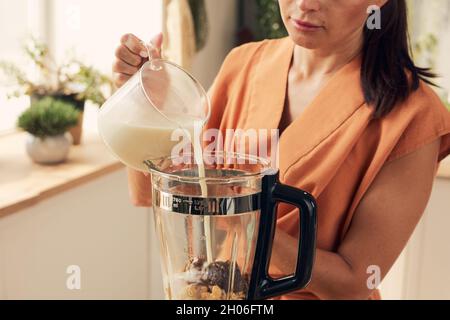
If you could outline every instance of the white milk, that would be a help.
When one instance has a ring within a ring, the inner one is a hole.
[[[141,171],[148,172],[148,168],[143,161],[170,156],[174,147],[184,140],[185,143],[192,137],[195,120],[189,121],[185,117],[182,119],[173,119],[187,125],[181,130],[175,123],[171,124],[165,123],[165,126],[159,125],[150,126],[142,124],[137,121],[111,121],[107,121],[110,119],[104,119],[100,125],[102,134],[110,149],[115,153],[118,158],[128,166]],[[184,138],[176,137],[181,140],[172,141],[172,134],[176,129],[187,132]]]
[[[199,180],[201,191],[202,197],[206,198],[208,194],[207,185],[205,180],[206,174],[201,143],[201,136],[203,125],[201,122],[195,122],[194,127],[193,145],[194,153],[194,157],[198,167]],[[211,217],[205,214],[204,219],[204,232],[206,240],[206,254],[208,263],[213,263],[213,256],[212,249],[213,245],[210,240],[213,239],[211,231]]]

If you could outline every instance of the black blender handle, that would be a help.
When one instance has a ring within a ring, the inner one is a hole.
[[[317,225],[316,206],[316,202],[312,195],[304,191],[279,183],[279,173],[272,175],[268,175],[263,178],[261,211],[258,241],[255,253],[255,258],[247,298],[251,300],[265,299],[284,294],[293,291],[305,288],[310,283],[315,254]],[[294,275],[278,279],[274,279],[269,276],[269,267],[276,225],[277,213],[276,207],[278,203],[287,203],[295,206],[299,209],[300,215],[300,233],[297,258],[297,263]]]

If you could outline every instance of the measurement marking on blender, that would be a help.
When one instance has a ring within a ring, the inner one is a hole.
[[[223,215],[229,215],[240,214],[260,210],[261,202],[260,194],[254,194],[238,197],[222,197],[200,198],[174,195],[159,190],[155,190],[155,200],[158,206],[164,209],[178,213],[198,215],[206,215],[210,214]]]

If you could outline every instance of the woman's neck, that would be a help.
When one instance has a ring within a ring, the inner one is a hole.
[[[292,68],[294,69],[298,76],[304,79],[309,79],[319,77],[326,77],[332,75],[342,67],[352,61],[361,52],[362,44],[362,35],[359,37],[354,37],[343,46],[324,49],[307,49],[297,45],[294,50]]]

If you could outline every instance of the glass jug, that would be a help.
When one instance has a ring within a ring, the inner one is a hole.
[[[174,63],[161,59],[150,58],[133,77],[110,97],[101,108],[98,118],[98,124],[99,132],[105,143],[116,157],[128,166],[141,171],[147,171],[147,168],[142,161],[156,159],[170,156],[173,149],[178,143],[193,144],[195,129],[199,132],[209,118],[210,112],[210,102],[204,89],[194,77]]]
[[[152,176],[153,207],[157,234],[159,241],[165,293],[167,299],[182,300],[216,300],[265,299],[303,288],[309,283],[314,259],[316,234],[316,204],[312,196],[304,191],[281,184],[278,179],[278,172],[271,168],[269,160],[251,156],[232,153],[218,152],[203,155],[205,161],[204,168],[200,168],[192,155],[184,155],[163,159],[158,162],[147,162]],[[279,202],[292,204],[300,209],[300,234],[297,263],[294,275],[280,279],[273,279],[269,276],[268,271],[276,221],[276,209]]]

